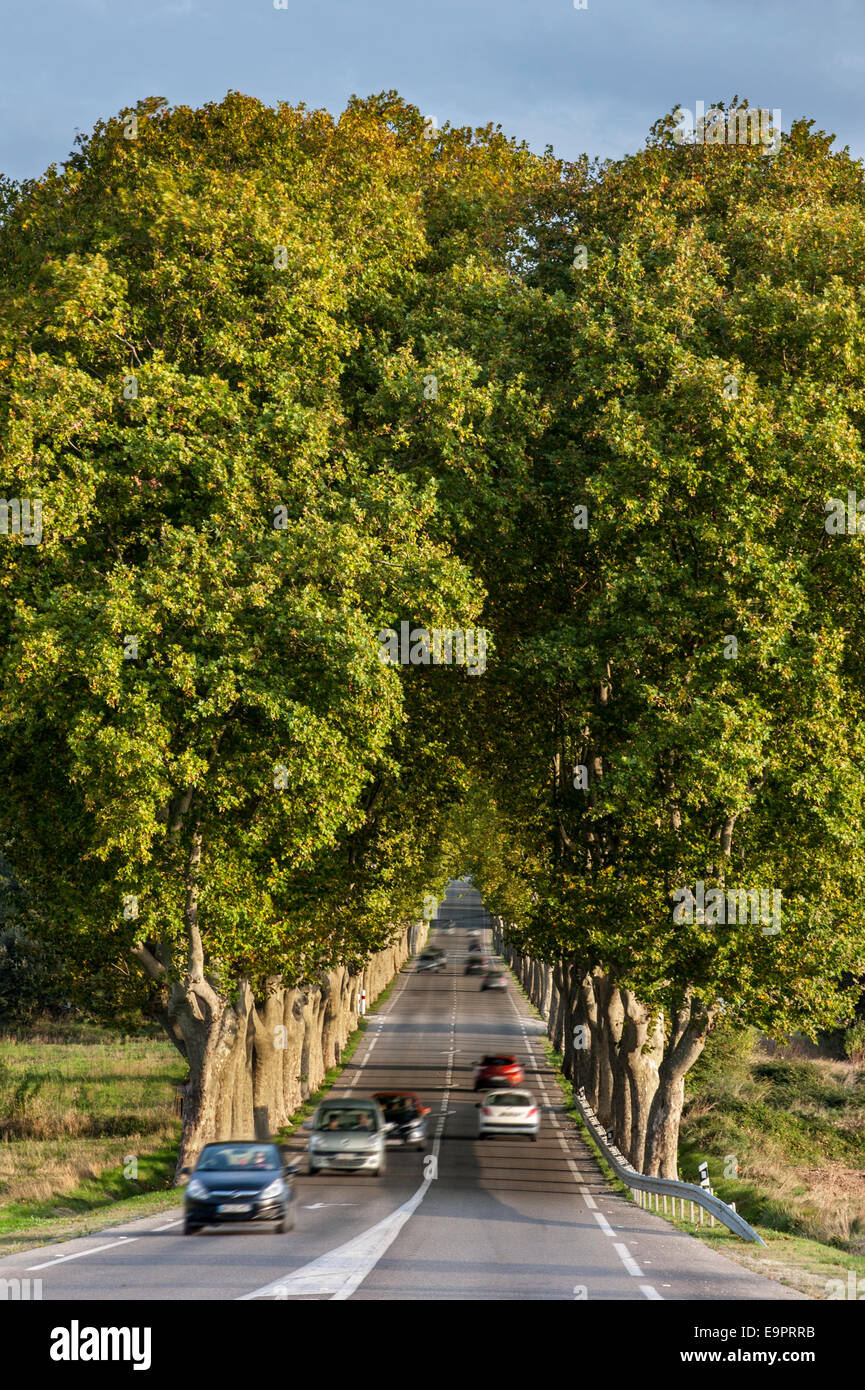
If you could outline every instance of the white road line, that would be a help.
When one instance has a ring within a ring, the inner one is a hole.
[[[615,1237],[615,1232],[603,1214],[595,1209],[593,1216],[606,1235],[610,1237]]]
[[[615,1251],[619,1255],[629,1274],[638,1277],[643,1277],[643,1273],[625,1245],[617,1242],[614,1246]]]
[[[183,1224],[182,1220],[176,1220],[154,1228],[155,1231],[160,1232],[179,1226]]]
[[[651,1301],[663,1301],[663,1296],[655,1290],[652,1286],[643,1283],[640,1287],[645,1297]]]
[[[300,1268],[238,1299],[244,1301],[268,1297],[280,1299],[304,1295],[330,1296],[332,1301],[345,1301],[372,1271],[426,1195],[432,1180],[428,1178],[409,1200],[381,1221],[360,1235]]]
[[[64,1256],[60,1256],[36,1266],[28,1267],[27,1272],[30,1272],[53,1267],[62,1263],[94,1254],[106,1249],[130,1243],[138,1239],[138,1237],[124,1237],[115,1241],[87,1250]]]

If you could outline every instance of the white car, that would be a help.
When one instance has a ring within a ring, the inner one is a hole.
[[[312,1176],[320,1172],[345,1170],[370,1173],[382,1177],[386,1168],[386,1140],[396,1125],[386,1122],[380,1106],[375,1101],[349,1098],[334,1098],[320,1103],[311,1119],[303,1122],[303,1129],[310,1131],[308,1155],[308,1174]]]
[[[494,1134],[526,1134],[536,1143],[540,1125],[540,1112],[531,1093],[521,1089],[510,1089],[489,1092],[482,1102],[477,1103],[478,1111],[478,1140]]]

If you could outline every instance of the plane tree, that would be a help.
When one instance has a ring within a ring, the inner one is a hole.
[[[402,674],[379,661],[376,633],[401,613],[452,628],[472,621],[482,597],[470,574],[435,534],[435,491],[369,462],[369,451],[351,423],[345,367],[405,293],[427,243],[412,183],[412,154],[374,112],[355,105],[341,119],[233,96],[197,112],[144,101],[131,118],[102,122],[64,166],[23,187],[4,220],[0,355],[4,370],[0,412],[5,495],[41,501],[41,542],[4,536],[1,551],[3,841],[16,873],[77,964],[82,989],[135,988],[123,962],[133,959],[152,982],[158,1014],[190,1065],[179,1167],[211,1133],[231,1059],[246,1046],[250,1012],[276,980],[291,983],[378,949],[394,929],[379,897],[359,894],[357,856],[379,784],[400,780],[394,749],[403,725]],[[394,881],[419,896],[420,853]]]
[[[685,1074],[723,1014],[774,1032],[831,1027],[853,1009],[843,972],[861,973],[865,931],[858,890],[862,880],[862,649],[858,639],[865,577],[861,536],[827,531],[827,501],[865,493],[862,447],[862,188],[860,167],[806,122],[798,122],[771,161],[759,149],[677,145],[666,117],[638,155],[598,168],[575,165],[537,213],[534,263],[527,271],[535,333],[508,335],[528,389],[540,389],[549,418],[541,441],[530,445],[531,478],[520,521],[523,554],[491,544],[489,566],[480,565],[499,644],[479,758],[492,778],[504,834],[523,850],[507,860],[531,905],[510,932],[519,948],[555,963],[570,1012],[564,1035],[566,1059],[640,1167],[672,1176]],[[755,888],[781,893],[781,920],[675,920],[676,891],[700,882],[722,893]],[[581,1022],[590,1047],[574,1054],[570,1033]],[[575,243],[587,247],[586,265],[572,263]]]

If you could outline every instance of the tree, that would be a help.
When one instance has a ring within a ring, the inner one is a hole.
[[[862,656],[854,637],[863,598],[862,541],[824,530],[827,499],[865,492],[861,438],[861,168],[800,121],[772,162],[752,147],[677,147],[666,117],[640,154],[593,171],[576,165],[535,218],[534,339],[513,332],[528,390],[541,388],[550,423],[533,453],[531,486],[519,527],[526,549],[480,566],[499,643],[495,679],[486,685],[487,768],[504,768],[494,792],[505,835],[523,847],[521,874],[534,904],[510,935],[517,948],[554,963],[569,1015],[563,1030],[566,1060],[617,1129],[618,1140],[644,1170],[673,1176],[684,1076],[721,1013],[772,1030],[830,1028],[853,1008],[842,974],[860,970],[865,941],[858,891],[862,878]],[[781,929],[763,934],[764,922],[675,921],[676,891],[700,882],[720,895],[756,887],[782,894]],[[592,1046],[574,1056],[570,1024],[584,1021]],[[587,267],[572,268],[567,255],[575,236],[589,247]],[[644,1061],[654,1053],[659,1076],[647,1086]]]
[[[350,106],[340,119],[283,105],[274,111],[237,94],[196,111],[147,99],[130,119],[101,122],[65,165],[15,192],[3,222],[0,433],[9,495],[41,501],[41,544],[4,538],[0,587],[4,647],[0,701],[8,736],[0,761],[8,850],[85,986],[123,977],[130,955],[150,979],[153,1007],[190,1067],[178,1169],[237,1107],[232,1092],[251,1055],[262,1076],[275,1077],[271,1018],[282,1015],[285,991],[340,964],[356,967],[392,937],[395,919],[443,872],[435,837],[448,800],[460,794],[459,766],[441,736],[444,715],[472,685],[468,673],[453,671],[449,696],[422,674],[382,665],[376,633],[403,619],[454,629],[474,623],[484,594],[454,550],[434,480],[403,465],[403,457],[426,448],[425,374],[431,362],[455,367],[442,392],[451,439],[459,443],[463,418],[487,415],[484,390],[446,320],[418,338],[411,314],[430,300],[426,279],[452,277],[459,262],[497,253],[541,163],[491,132],[443,135],[440,158],[423,140],[423,117],[388,93]],[[398,365],[412,414],[407,426],[387,396]],[[496,216],[483,188],[501,190]]]

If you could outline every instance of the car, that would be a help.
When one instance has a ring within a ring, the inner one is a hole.
[[[440,948],[428,948],[422,952],[418,960],[417,967],[417,971],[430,971],[437,972],[446,968],[446,956],[444,951]]]
[[[500,968],[491,966],[481,983],[481,991],[492,989],[507,990],[507,977],[505,972]]]
[[[411,1145],[420,1152],[425,1148],[427,1117],[430,1113],[430,1107],[422,1105],[418,1096],[414,1093],[403,1091],[375,1092],[372,1098],[381,1106],[386,1121],[395,1126],[388,1138],[399,1140],[406,1147]]]
[[[382,1176],[386,1169],[386,1139],[396,1126],[386,1121],[381,1108],[376,1100],[348,1097],[321,1101],[311,1118],[303,1123],[303,1128],[310,1131],[307,1172],[312,1176],[324,1171],[356,1171]]]
[[[521,1084],[524,1080],[523,1070],[513,1055],[498,1054],[484,1056],[475,1068],[473,1089],[497,1089],[507,1086],[513,1087]]]
[[[536,1142],[540,1125],[540,1113],[534,1098],[528,1091],[511,1089],[491,1091],[477,1106],[479,1112],[478,1121],[478,1140],[497,1134],[527,1134],[532,1141]]]
[[[296,1203],[293,1178],[300,1165],[288,1161],[276,1144],[256,1141],[209,1142],[203,1148],[194,1169],[184,1168],[180,1173],[191,1175],[184,1192],[184,1234],[190,1235],[209,1225],[261,1222],[275,1223],[277,1232],[284,1233],[294,1229],[296,1218]]]
[[[489,967],[490,963],[487,957],[480,953],[468,956],[464,971],[465,975],[485,973]]]

